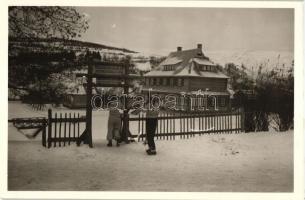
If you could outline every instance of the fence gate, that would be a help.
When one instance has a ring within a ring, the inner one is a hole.
[[[240,112],[228,112],[226,113],[207,113],[193,114],[195,113],[187,114],[177,114],[161,113],[158,117],[158,123],[155,138],[158,139],[175,140],[178,135],[182,139],[186,139],[192,137],[196,135],[213,134],[230,133],[239,133],[244,131],[244,113]],[[129,118],[130,123],[135,123],[130,131],[138,134],[133,136],[138,138],[138,140],[144,140],[146,136],[146,125],[145,120],[147,119],[144,114],[139,114],[138,117]]]
[[[36,137],[41,131],[42,133],[42,145],[45,146],[46,146],[46,131],[48,123],[47,119],[43,117],[35,117],[33,118],[15,118],[8,120],[9,123],[13,123],[14,127],[16,127],[19,131],[32,129],[36,130],[30,135],[23,134],[27,137],[27,138],[32,139]]]
[[[47,135],[43,138],[44,142],[47,143],[47,147],[49,148],[53,146],[54,147],[62,147],[68,145],[72,143],[77,143],[77,145],[79,145],[80,135],[84,132],[85,128],[86,118],[85,116],[80,116],[80,114],[78,113],[55,113],[53,114],[51,109],[49,109],[48,112],[48,131]]]

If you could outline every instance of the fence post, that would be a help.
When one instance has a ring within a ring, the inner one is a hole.
[[[245,132],[245,112],[243,109],[241,112],[241,132]]]
[[[47,138],[48,142],[48,148],[52,147],[51,146],[51,142],[52,128],[52,110],[50,109],[48,109],[48,140]]]
[[[47,123],[45,119],[43,123],[42,138],[42,144],[45,148],[46,146],[46,131]]]

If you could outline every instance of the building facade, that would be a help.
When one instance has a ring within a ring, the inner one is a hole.
[[[176,51],[169,54],[167,58],[154,69],[144,75],[145,84],[142,91],[145,93],[157,94],[164,98],[169,95],[176,96],[177,102],[177,108],[181,110],[192,111],[224,111],[230,109],[230,94],[227,88],[229,76],[227,76],[218,69],[217,65],[212,62],[209,58],[205,56],[202,50],[202,45],[198,43],[197,48],[186,50],[182,50],[182,47],[177,47]]]

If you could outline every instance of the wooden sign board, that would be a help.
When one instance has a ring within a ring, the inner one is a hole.
[[[123,75],[124,73],[124,66],[114,65],[98,65],[98,64],[94,66],[93,71],[94,74],[109,75]]]
[[[96,86],[102,86],[100,87],[105,86],[112,85],[116,86],[117,85],[121,85],[123,81],[123,80],[118,79],[102,78],[96,78]]]
[[[106,64],[108,65],[102,64],[95,64],[93,68],[93,73],[99,75],[124,75],[125,71],[125,66],[121,65],[116,65]],[[123,83],[122,82],[125,80],[122,78],[98,78],[97,76],[96,81],[96,85],[99,86],[119,85]]]

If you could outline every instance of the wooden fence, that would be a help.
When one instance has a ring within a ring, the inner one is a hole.
[[[196,135],[228,133],[239,133],[244,131],[245,117],[244,112],[212,112],[210,113],[193,113],[189,114],[183,113],[184,114],[170,113],[160,113],[158,117],[158,122],[155,139],[175,140],[177,136],[183,139],[193,137]],[[48,109],[48,118],[17,118],[8,121],[14,123],[15,128],[22,129],[37,129],[33,136],[34,137],[40,132],[42,132],[42,145],[49,148],[52,147],[60,147],[68,145],[72,143],[77,143],[85,129],[86,117],[82,116],[78,113],[52,113],[52,109]],[[133,134],[132,137],[138,137],[139,140],[144,140],[146,136],[146,118],[145,113],[141,113],[136,117],[132,117],[128,118],[130,132]]]
[[[36,137],[41,131],[42,133],[42,144],[45,148],[46,146],[46,135],[48,123],[47,119],[43,117],[36,117],[32,118],[15,118],[8,120],[9,123],[13,123],[13,124],[18,130],[35,129],[37,130],[31,135],[24,135],[30,139],[32,139]]]
[[[68,113],[55,113],[53,114],[51,109],[49,109],[48,112],[48,132],[47,136],[43,137],[43,141],[45,138],[45,142],[47,142],[49,149],[53,143],[53,147],[59,146],[58,147],[69,145],[73,142],[77,142],[81,134],[84,130],[80,130],[85,128],[83,127],[85,126],[80,126],[80,123],[85,123],[86,121],[86,117],[82,115],[81,117],[79,113],[72,113],[74,114]]]
[[[175,140],[176,136],[178,136],[182,139],[192,137],[196,135],[210,134],[231,133],[238,133],[243,132],[244,128],[244,114],[240,112],[220,113],[213,112],[215,113],[185,114],[178,114],[160,113],[158,117],[158,123],[155,138],[158,139]],[[136,117],[129,118],[130,124],[134,124],[129,126],[132,133],[138,133],[132,137],[137,137],[142,141],[146,136],[146,125],[145,121],[147,118],[143,112]]]

